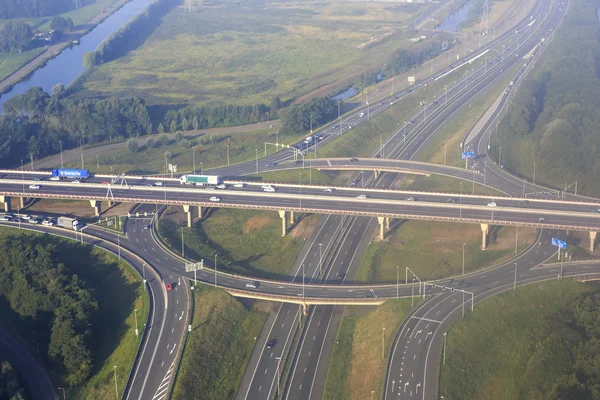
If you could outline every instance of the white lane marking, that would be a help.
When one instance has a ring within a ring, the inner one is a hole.
[[[410,318],[415,319],[426,321],[437,323],[441,323],[442,321],[435,320],[422,317],[419,317],[413,316]]]

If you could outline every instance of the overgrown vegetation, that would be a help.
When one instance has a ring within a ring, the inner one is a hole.
[[[17,373],[11,363],[0,357],[0,399],[13,400],[26,400],[30,398],[26,393],[26,389],[20,381]]]
[[[579,191],[592,195],[600,195],[600,159],[598,155],[600,148],[597,128],[600,123],[600,115],[597,111],[600,106],[600,42],[600,31],[597,19],[597,2],[590,0],[576,0],[569,6],[569,10],[553,41],[544,45],[550,46],[543,57],[543,63],[521,87],[507,117],[501,122],[495,144],[492,149],[497,160],[502,146],[502,165],[522,176],[533,176],[534,164],[536,164],[536,182],[542,182],[560,188],[577,181]]]
[[[208,286],[200,285],[193,290],[194,310],[191,333],[189,334],[182,363],[178,375],[173,394],[173,399],[190,399],[194,398],[217,399],[234,399],[255,342],[266,319],[266,313],[260,312],[253,308],[249,309],[225,292]]]
[[[443,367],[441,393],[445,398],[458,399],[535,400],[600,399],[600,367],[598,363],[600,352],[598,345],[600,326],[600,293],[596,285],[581,284],[570,280],[561,280],[528,286],[485,300],[463,319],[457,321],[449,331],[447,338],[446,363]]]
[[[115,392],[112,383],[113,365],[118,365],[119,371],[128,370],[137,348],[137,339],[133,333],[134,319],[133,309],[137,308],[141,319],[147,314],[148,306],[141,283],[124,264],[119,264],[115,257],[87,246],[82,246],[70,241],[33,233],[17,233],[13,230],[6,228],[0,231],[0,245],[3,251],[0,255],[0,312],[3,322],[22,337],[25,343],[34,343],[39,354],[58,380],[57,384],[71,386],[70,397],[82,399],[103,398]]]
[[[81,6],[93,3],[95,0],[80,0],[77,2],[70,0],[0,0],[0,19],[24,18],[39,17],[43,16],[54,15],[75,9],[77,6]]]

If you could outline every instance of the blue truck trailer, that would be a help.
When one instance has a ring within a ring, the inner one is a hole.
[[[89,178],[89,170],[79,169],[66,169],[60,168],[62,169],[52,169],[52,177],[64,178],[77,179],[85,179]]]

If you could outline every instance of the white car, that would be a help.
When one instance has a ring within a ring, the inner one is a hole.
[[[260,189],[265,189],[273,187],[270,185],[264,185],[260,187],[262,188]]]
[[[325,193],[332,193],[333,191],[333,189],[331,188],[327,188],[323,190]]]
[[[497,205],[497,203],[493,201],[489,203],[486,205],[489,207],[496,207]]]
[[[224,184],[220,184],[216,186],[216,188],[221,189],[226,189],[226,185]]]
[[[253,282],[249,282],[245,284],[246,288],[250,288],[255,289],[257,288],[257,284]]]
[[[24,220],[28,220],[32,217],[29,215],[23,215],[20,217]]]
[[[221,200],[221,198],[219,197],[214,196],[209,199],[209,200],[213,202],[220,202]]]
[[[357,199],[367,199],[367,196],[363,194],[358,196],[357,195]]]
[[[35,190],[40,189],[40,185],[31,184],[33,185],[29,185],[29,189]]]
[[[155,181],[154,186],[163,186],[163,182],[159,181],[157,182],[156,183]]]
[[[42,222],[42,225],[47,226],[52,226],[54,225],[52,221],[46,220]]]
[[[407,198],[407,201],[415,201],[415,198],[414,197],[411,197]]]
[[[264,190],[264,192],[275,192],[275,188],[268,186],[270,187],[266,187],[262,190]]]
[[[235,188],[241,188],[245,187],[245,184],[243,183],[237,183],[232,186]]]
[[[39,224],[40,222],[40,220],[35,218],[31,218],[29,221],[29,223],[35,224]]]
[[[2,216],[1,218],[0,216],[0,221],[10,221],[11,219],[11,218],[6,216]]]
[[[59,181],[62,179],[58,176],[53,176],[49,179],[52,181]]]

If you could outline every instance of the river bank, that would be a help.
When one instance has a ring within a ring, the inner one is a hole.
[[[29,76],[38,69],[42,67],[50,60],[56,57],[75,40],[79,41],[80,38],[87,34],[107,18],[131,0],[116,0],[116,1],[80,27],[84,28],[67,34],[62,42],[46,47],[45,51],[4,79],[0,83],[0,95],[10,90],[15,85]]]

